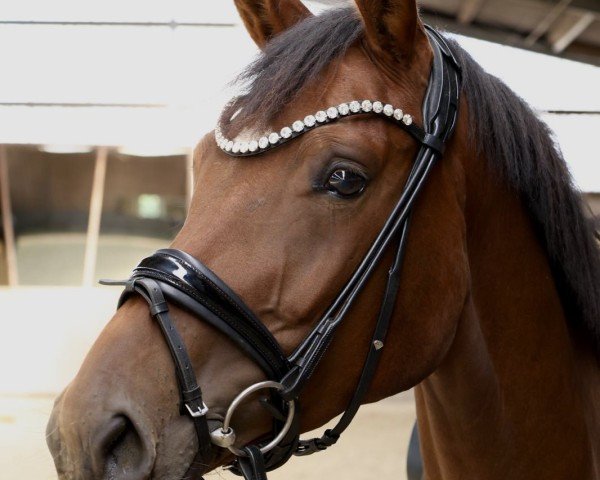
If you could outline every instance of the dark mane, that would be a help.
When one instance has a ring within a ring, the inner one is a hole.
[[[332,9],[318,16],[310,17],[273,39],[266,47],[260,56],[246,68],[236,80],[246,91],[244,95],[236,98],[224,111],[220,120],[227,120],[237,111],[235,124],[265,126],[274,114],[295,97],[303,87],[316,78],[326,66],[341,56],[362,34],[362,24],[354,9],[346,8]]]
[[[474,143],[490,162],[490,167],[501,174],[507,182],[520,196],[545,247],[557,286],[568,314],[588,331],[600,352],[600,249],[595,241],[592,223],[585,215],[581,195],[574,187],[566,164],[549,128],[536,115],[526,103],[497,78],[487,73],[454,41],[450,40],[451,46],[462,66],[463,74],[463,93],[469,106],[470,131]],[[265,124],[271,116],[299,94],[304,86],[316,78],[325,66],[341,56],[362,34],[362,25],[353,8],[343,8],[329,11],[319,16],[309,18],[274,39],[259,58],[246,69],[239,79],[245,84],[245,94],[235,100],[224,113],[223,119],[230,118],[233,112],[239,111],[235,123]]]
[[[490,163],[490,167],[501,174],[509,184],[520,196],[546,249],[557,286],[568,314],[577,318],[593,338],[600,353],[600,248],[595,240],[594,229],[591,219],[585,215],[585,208],[581,194],[575,187],[565,161],[549,127],[539,119],[529,106],[500,80],[484,71],[456,42],[451,41],[451,45],[463,69],[463,91],[469,106],[470,130],[479,151],[483,153]]]

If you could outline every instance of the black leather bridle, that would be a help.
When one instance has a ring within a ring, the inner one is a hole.
[[[128,281],[104,281],[100,283],[126,286],[119,302],[119,307],[133,294],[139,294],[145,299],[164,336],[174,362],[180,394],[180,413],[192,418],[198,438],[198,452],[185,478],[193,478],[212,457],[212,444],[229,449],[237,455],[229,468],[249,480],[266,479],[266,472],[284,464],[293,455],[306,455],[321,451],[336,443],[359,409],[374,376],[385,340],[397,295],[411,209],[435,161],[442,156],[444,146],[454,130],[457,117],[460,88],[460,67],[444,38],[432,28],[426,27],[434,55],[429,83],[423,105],[424,128],[413,124],[405,128],[421,145],[399,200],[363,260],[316,326],[288,358],[277,341],[265,326],[233,291],[200,261],[179,250],[163,249],[141,261]],[[300,441],[297,410],[298,397],[328,348],[335,332],[387,249],[394,245],[396,249],[370,346],[356,390],[345,412],[337,424],[318,438]],[[216,328],[229,338],[262,369],[268,381],[253,385],[241,393],[232,403],[224,419],[213,415],[204,403],[187,350],[169,315],[168,302],[175,304]],[[229,424],[233,411],[246,396],[263,388],[271,389],[270,400],[263,403],[273,415],[273,432],[271,437],[262,442],[240,448],[234,447],[235,433]]]

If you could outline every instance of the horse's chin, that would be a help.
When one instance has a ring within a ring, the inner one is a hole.
[[[195,453],[190,456],[186,455],[180,458],[166,457],[163,463],[159,457],[155,468],[147,478],[154,480],[178,480],[190,478],[202,480],[202,476],[209,474],[218,468],[231,462],[231,454],[227,451],[220,449],[216,453],[216,457],[208,464],[203,463],[195,460]],[[106,480],[112,480],[110,476]]]
[[[149,478],[157,480],[180,480],[187,477],[186,473],[193,469],[194,475],[190,478],[197,478],[215,468],[212,464],[208,465],[201,460],[196,459],[197,447],[197,441],[195,437],[193,427],[187,424],[183,425],[176,421],[174,424],[167,428],[159,438],[157,446],[157,453],[153,469]]]
[[[191,423],[184,425],[176,421],[160,435],[157,447],[157,453],[153,469],[149,477],[153,480],[179,480],[188,478],[197,479],[232,461],[234,456],[229,450],[212,446],[212,458],[209,463],[197,458],[198,445],[194,430]],[[186,416],[181,419],[187,421]],[[112,480],[109,476],[107,480]]]

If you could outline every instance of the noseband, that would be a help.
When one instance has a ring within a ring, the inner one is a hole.
[[[380,114],[399,125],[415,138],[421,146],[398,202],[361,263],[316,326],[289,357],[284,354],[278,342],[266,327],[231,289],[200,261],[179,250],[163,249],[144,259],[134,270],[130,279],[124,282],[104,281],[100,283],[126,286],[119,302],[120,307],[132,294],[138,294],[145,299],[164,336],[174,362],[180,394],[180,413],[190,417],[195,427],[198,439],[198,452],[184,478],[192,478],[213,458],[211,445],[229,449],[236,457],[228,468],[249,480],[266,479],[266,472],[281,466],[293,455],[306,455],[324,450],[335,443],[354,417],[368,390],[377,367],[397,296],[411,209],[435,161],[441,157],[444,145],[453,132],[456,123],[460,88],[460,68],[444,38],[428,26],[427,31],[434,54],[432,68],[423,107],[424,128],[414,125],[411,117],[399,109],[376,102],[352,102],[318,112],[281,130],[250,142],[236,143],[224,137],[218,127],[216,131],[216,141],[221,150],[232,156],[255,155],[276,147],[318,126],[352,114]],[[349,405],[336,426],[325,431],[321,437],[307,440],[299,440],[298,397],[328,348],[336,330],[379,262],[387,248],[395,245],[396,253],[389,271],[384,295],[361,376]],[[223,419],[211,413],[210,406],[206,406],[185,346],[170,318],[168,303],[177,305],[222,332],[262,369],[267,380],[250,386],[233,400]],[[269,391],[269,398],[261,401],[273,416],[272,435],[263,441],[241,447],[235,446],[235,433],[230,422],[234,411],[246,397],[262,390]]]

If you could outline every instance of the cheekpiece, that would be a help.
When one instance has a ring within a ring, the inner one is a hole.
[[[413,117],[402,110],[390,104],[384,104],[380,101],[362,100],[363,101],[354,100],[337,106],[332,106],[324,110],[320,110],[313,114],[305,116],[303,120],[296,120],[291,125],[285,126],[278,131],[274,131],[257,138],[247,141],[235,141],[227,138],[223,135],[220,124],[215,128],[215,139],[218,146],[225,153],[232,156],[249,156],[265,152],[317,127],[336,121],[344,117],[360,114],[373,114],[383,116],[405,127],[413,125]]]

